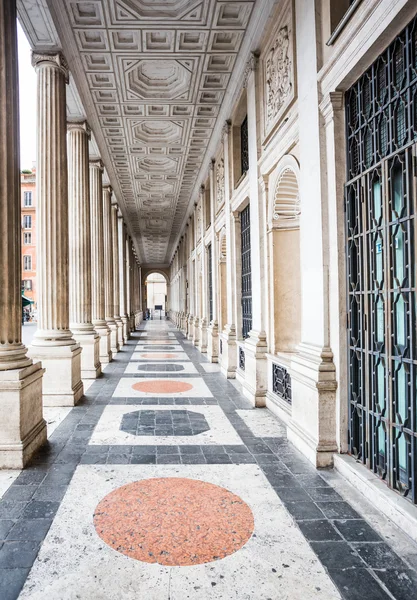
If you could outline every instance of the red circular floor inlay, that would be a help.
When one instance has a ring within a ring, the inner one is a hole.
[[[164,359],[172,359],[177,358],[176,354],[166,353],[146,353],[139,356],[142,358],[149,358],[157,360]]]
[[[104,542],[117,551],[132,558],[149,563],[156,563],[167,566],[184,566],[202,564],[221,559],[241,549],[250,538],[254,530],[254,519],[251,509],[243,500],[226,489],[210,483],[184,478],[155,478],[132,483],[119,488],[104,497],[97,507],[94,514],[94,523],[97,533]]]
[[[136,383],[132,385],[132,389],[136,391],[144,392],[149,393],[149,392],[158,393],[179,393],[188,391],[193,389],[193,385],[183,382],[179,381],[165,380],[151,380],[153,381],[148,381]]]

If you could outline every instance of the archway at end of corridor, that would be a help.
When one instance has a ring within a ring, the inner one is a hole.
[[[167,282],[165,277],[162,273],[152,272],[146,276],[144,284],[144,297],[143,295],[145,312],[145,318],[150,319],[160,319],[165,318],[167,309]]]

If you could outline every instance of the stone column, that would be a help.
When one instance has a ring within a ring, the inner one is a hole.
[[[104,290],[105,312],[105,319],[110,331],[111,349],[112,355],[116,354],[120,349],[119,345],[118,328],[115,318],[114,299],[114,289],[113,252],[114,248],[113,244],[112,221],[112,209],[111,202],[112,190],[111,186],[107,185],[103,187],[103,222],[104,256]]]
[[[264,208],[259,188],[258,155],[258,129],[259,125],[258,112],[258,79],[257,58],[253,55],[248,63],[245,82],[247,94],[248,136],[249,168],[250,214],[252,293],[252,328],[244,344],[245,360],[245,378],[242,382],[244,395],[256,406],[265,406],[267,385],[267,363],[266,359],[267,347],[264,322],[265,312],[265,300],[263,269],[264,265],[263,254],[263,246],[264,242],[263,227],[265,221]]]
[[[92,267],[91,272],[92,294],[92,322],[95,330],[99,336],[99,359],[103,367],[112,360],[112,356],[110,340],[110,330],[105,319],[105,302],[104,295],[105,282],[104,259],[103,220],[103,191],[102,186],[103,164],[99,158],[95,160],[90,160],[90,213],[91,235],[91,261]]]
[[[129,316],[130,320],[130,326],[132,331],[136,331],[135,324],[135,310],[134,306],[135,300],[134,294],[135,284],[135,274],[134,270],[135,260],[133,252],[132,241],[130,237],[128,245],[129,249],[130,265],[130,312]]]
[[[199,289],[199,281],[200,275],[198,267],[198,250],[197,252],[199,225],[198,214],[199,208],[196,202],[194,206],[194,276],[194,306],[195,310],[194,319],[193,344],[197,347],[199,342],[200,326],[200,312]]]
[[[33,53],[32,63],[36,70],[38,90],[37,119],[38,138],[37,143],[37,261],[38,309],[38,329],[34,337],[30,351],[31,357],[41,360],[46,370],[43,383],[44,404],[48,406],[74,406],[83,395],[83,386],[81,378],[81,347],[74,339],[69,328],[69,255],[67,149],[66,142],[66,84],[68,80],[68,68],[61,53],[52,55]]]
[[[141,323],[143,314],[143,309],[142,302],[143,304],[142,293],[142,268],[139,264],[138,267],[138,309],[139,313],[138,318],[138,326]]]
[[[236,292],[236,272],[235,274],[236,261],[234,256],[235,248],[233,241],[234,218],[231,210],[230,199],[231,194],[230,187],[230,137],[231,123],[227,121],[223,129],[224,174],[224,187],[225,201],[224,205],[225,217],[226,239],[226,272],[227,322],[220,336],[219,351],[219,360],[222,374],[228,378],[235,378],[237,365],[236,328],[236,316],[235,312]]]
[[[123,323],[120,314],[120,275],[118,229],[118,204],[114,201],[111,206],[111,216],[112,236],[113,244],[112,248],[113,264],[113,287],[114,309],[114,316],[118,329],[118,339],[120,347],[124,346],[123,331]]]
[[[69,234],[69,280],[70,296],[69,300],[70,316],[70,326],[74,338],[82,347],[81,362],[81,375],[83,379],[96,379],[101,373],[101,364],[99,358],[99,337],[95,331],[92,322],[91,269],[91,238],[90,215],[89,166],[88,146],[91,133],[86,121],[74,123],[68,123],[68,174]]]
[[[129,337],[128,319],[127,316],[127,292],[126,269],[126,228],[121,211],[118,214],[118,235],[119,257],[119,264],[120,284],[119,288],[120,292],[120,313],[123,326],[123,338],[125,344]]]
[[[206,260],[206,252],[207,252],[204,239],[206,227],[205,218],[205,207],[204,205],[205,187],[201,186],[200,194],[201,212],[200,226],[201,244],[201,251],[200,258],[201,262],[200,266],[201,270],[201,284],[200,289],[201,293],[200,304],[201,311],[199,329],[199,338],[198,349],[203,353],[207,352],[207,309],[208,301],[207,303]]]
[[[218,362],[219,346],[218,315],[218,304],[217,273],[217,241],[215,227],[215,215],[216,197],[217,191],[215,185],[214,168],[215,170],[215,162],[213,159],[210,169],[210,204],[211,226],[211,250],[212,272],[212,294],[213,302],[212,313],[212,318],[207,331],[207,355],[209,360],[214,363]]]
[[[46,425],[42,413],[42,380],[43,370],[40,362],[34,363],[26,354],[27,349],[22,343],[21,333],[22,323],[21,278],[21,221],[19,123],[16,6],[13,0],[0,0],[0,214],[0,415],[0,468],[23,468],[33,454],[46,440]]]
[[[131,317],[130,319],[131,311],[131,262],[130,255],[129,236],[127,235],[125,239],[125,245],[126,267],[126,312],[128,328],[130,334],[132,330],[131,323]]]

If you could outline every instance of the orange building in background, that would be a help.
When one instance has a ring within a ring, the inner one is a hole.
[[[28,299],[33,300],[34,304],[27,308],[32,317],[36,317],[37,311],[36,269],[36,169],[34,165],[31,171],[21,171],[21,214],[22,236],[22,294]]]

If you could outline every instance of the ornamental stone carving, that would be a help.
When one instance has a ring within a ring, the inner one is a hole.
[[[291,21],[291,11],[287,10],[285,15],[281,20],[277,31],[273,38],[270,46],[265,55],[264,65],[265,71],[264,75],[265,81],[265,119],[266,133],[268,133],[277,122],[294,97],[294,66],[293,45]]]
[[[217,202],[218,208],[223,204],[225,196],[225,176],[224,159],[223,157],[217,162],[216,175]]]

